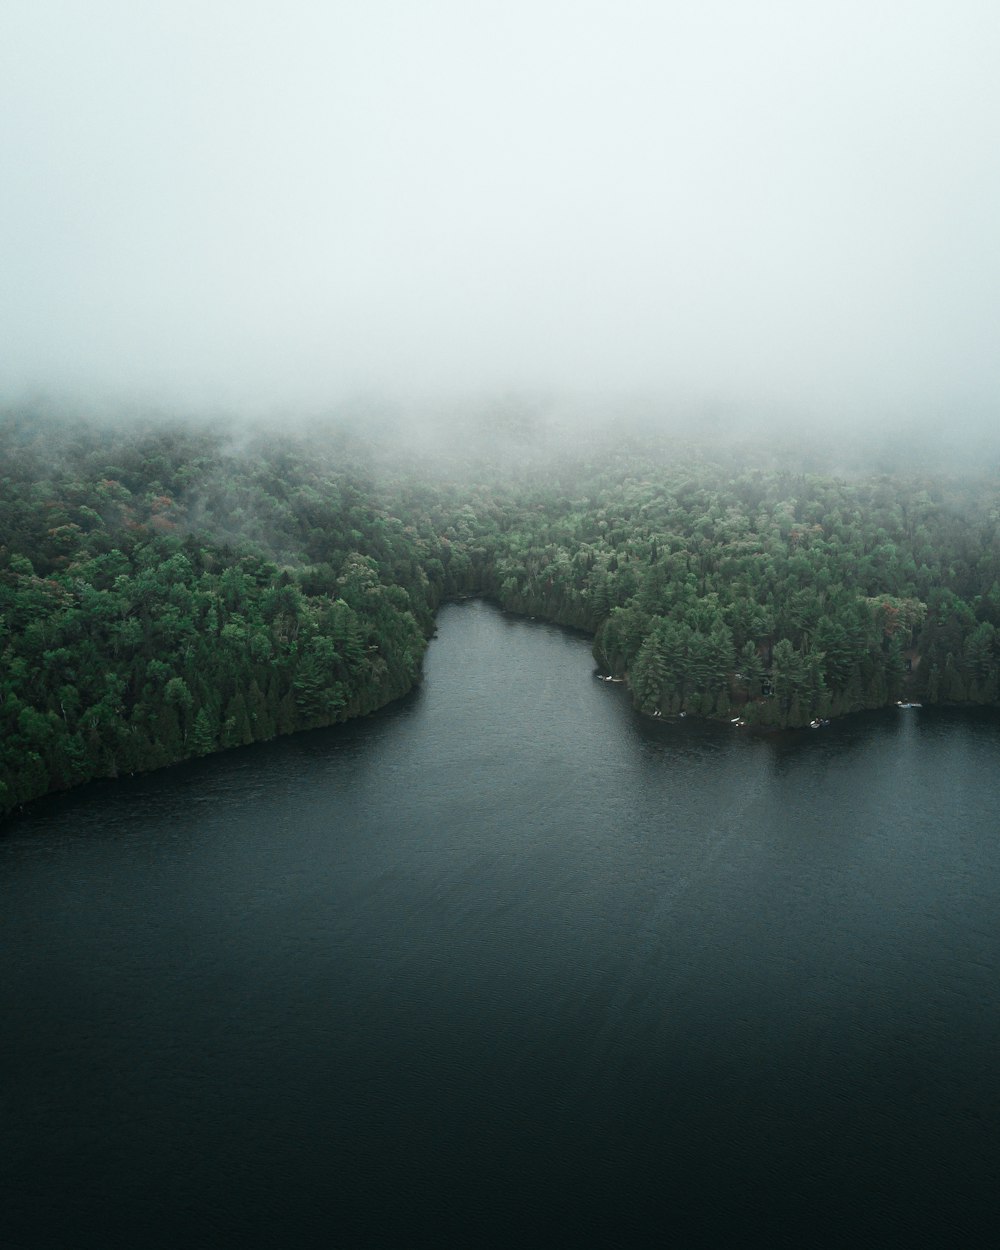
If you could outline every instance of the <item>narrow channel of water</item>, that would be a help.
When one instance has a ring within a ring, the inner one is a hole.
[[[3,1152],[0,1245],[25,1248],[452,1245],[733,1244],[762,1229],[773,1244],[832,1245],[898,1236],[968,1245],[997,1215],[1000,854],[997,716],[911,708],[837,723],[824,730],[755,738],[730,727],[637,719],[621,687],[596,682],[585,639],[473,603],[444,607],[420,691],[371,719],[44,801],[0,836],[0,1079]]]

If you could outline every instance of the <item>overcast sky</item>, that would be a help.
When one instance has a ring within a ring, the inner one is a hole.
[[[995,0],[607,0],[270,0],[4,0],[0,7],[0,393],[9,398],[31,387],[226,405],[321,405],[355,393],[420,396],[513,390],[639,394],[670,404],[865,418],[946,412],[952,421],[996,419],[1000,383],[1000,7]]]

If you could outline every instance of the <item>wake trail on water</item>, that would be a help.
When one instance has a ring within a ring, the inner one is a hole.
[[[745,834],[748,812],[763,798],[768,785],[769,773],[765,762],[758,756],[756,774],[724,812],[716,825],[717,835],[707,842],[697,868],[663,885],[635,928],[635,938],[615,980],[615,987],[604,1011],[602,1022],[586,1052],[587,1057],[573,1084],[581,1095],[597,1080],[604,1081],[613,1074],[609,1071],[612,1063],[620,1069],[627,1060],[635,1030],[632,1022],[642,1015],[654,996],[650,986],[656,984],[656,978],[650,976],[649,967],[664,952],[667,933],[682,921],[677,907],[681,901],[706,888],[736,838]]]

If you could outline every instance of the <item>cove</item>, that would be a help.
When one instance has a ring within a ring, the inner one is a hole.
[[[832,1244],[903,1236],[962,1244],[983,1235],[995,1219],[1000,868],[996,714],[894,709],[808,731],[754,738],[722,724],[651,722],[632,713],[624,688],[597,682],[586,639],[473,602],[443,607],[420,690],[369,719],[38,802],[0,841],[0,1079],[3,1095],[4,1196],[0,1243],[14,1248],[458,1244],[726,1244],[758,1233],[778,1244]]]

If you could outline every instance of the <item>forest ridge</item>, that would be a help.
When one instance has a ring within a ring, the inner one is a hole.
[[[455,595],[486,594],[505,608],[589,631],[600,670],[627,679],[636,707],[652,715],[686,713],[788,727],[906,700],[996,705],[1000,696],[1000,494],[995,477],[918,472],[837,477],[776,464],[773,452],[714,449],[649,438],[588,443],[554,459],[534,455],[530,430],[498,455],[395,455],[342,429],[283,435],[138,422],[125,426],[12,413],[0,418],[0,813],[90,779],[136,772],[364,714],[404,694],[417,682],[438,603]]]

